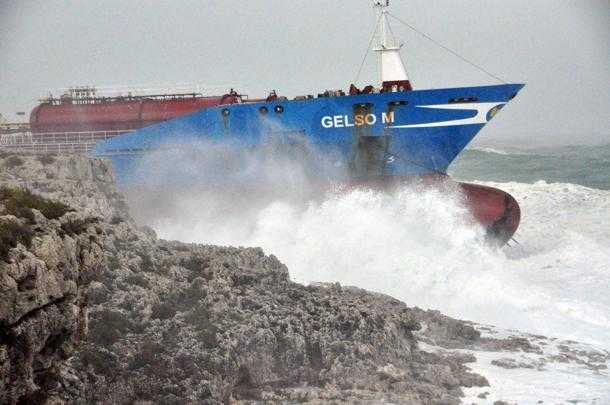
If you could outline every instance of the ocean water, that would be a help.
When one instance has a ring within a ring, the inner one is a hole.
[[[177,190],[161,205],[162,196],[130,196],[141,221],[151,225],[162,238],[223,245],[260,246],[268,253],[275,255],[289,267],[292,279],[298,282],[338,282],[388,294],[414,306],[439,310],[453,317],[564,339],[570,339],[610,349],[610,147],[573,147],[519,151],[478,148],[465,151],[452,168],[451,174],[458,179],[491,185],[510,192],[521,203],[522,223],[515,237],[518,242],[499,250],[484,243],[483,229],[474,224],[461,203],[460,196],[450,192],[405,188],[389,194],[368,190],[332,192],[316,196],[301,194],[295,199],[294,175],[283,179],[277,174],[294,172],[292,167],[273,167],[274,192],[239,191],[239,187],[233,187],[230,192],[219,188]],[[163,168],[156,162],[156,176],[162,176]],[[190,170],[203,160],[188,163]],[[265,168],[257,163],[257,173]]]
[[[597,189],[610,190],[610,144],[593,146],[568,146],[551,148],[521,149],[501,147],[476,147],[465,150],[452,165],[449,172],[456,177],[471,180],[530,183],[541,180],[551,183],[563,183],[576,184]]]

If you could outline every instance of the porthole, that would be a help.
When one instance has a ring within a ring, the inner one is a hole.
[[[275,106],[274,111],[279,114],[279,113],[283,113],[284,111],[284,107],[280,105],[276,105],[278,106]]]
[[[224,117],[228,117],[230,114],[230,110],[226,108],[224,109],[223,109],[221,113]]]
[[[264,106],[263,106],[259,108],[259,112],[264,115],[268,113],[268,108]]]
[[[447,101],[451,104],[460,103],[471,103],[478,102],[478,98],[474,97],[461,97],[459,98],[452,98]]]

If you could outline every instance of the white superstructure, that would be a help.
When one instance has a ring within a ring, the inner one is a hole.
[[[376,32],[378,41],[376,46],[373,50],[378,53],[378,57],[380,80],[384,88],[390,87],[393,91],[402,90],[410,90],[411,88],[408,75],[403,61],[400,52],[402,44],[397,43],[391,30],[388,19],[388,14],[389,0],[375,0],[374,7],[378,10],[377,27]]]

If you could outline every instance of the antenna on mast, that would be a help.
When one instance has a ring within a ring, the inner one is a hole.
[[[379,53],[378,59],[380,79],[383,90],[387,92],[398,91],[408,91],[412,90],[405,66],[400,54],[401,45],[396,43],[389,24],[388,17],[388,9],[390,6],[390,0],[373,0],[373,7],[378,10],[378,25],[376,31],[378,34],[378,45],[373,50]]]
[[[374,0],[374,7],[385,8],[389,7],[390,5],[390,0]]]

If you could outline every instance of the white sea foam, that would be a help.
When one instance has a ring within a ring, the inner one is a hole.
[[[465,396],[462,400],[464,404],[494,404],[497,400],[513,404],[562,404],[575,403],[601,405],[610,403],[610,382],[607,370],[598,370],[593,367],[588,367],[589,355],[603,356],[605,354],[587,345],[559,340],[555,341],[545,340],[540,353],[473,351],[459,350],[474,355],[478,361],[467,364],[471,370],[486,377],[490,384],[490,387],[474,387],[464,388]],[[503,359],[514,359],[517,363],[528,364],[528,367],[510,368],[500,367],[493,362]],[[559,348],[568,348],[578,355],[578,361],[556,361],[564,351]],[[514,336],[514,333],[497,334],[495,330],[489,337],[501,337]],[[423,350],[430,351],[429,347],[421,344]],[[480,399],[482,393],[486,400]]]
[[[406,188],[391,194],[360,190],[331,194],[321,199],[302,201],[291,200],[277,194],[266,200],[250,195],[243,199],[218,195],[218,190],[201,194],[176,196],[180,204],[166,216],[158,218],[152,225],[165,238],[216,244],[260,246],[287,264],[293,280],[303,283],[315,281],[336,281],[388,294],[411,305],[440,310],[448,315],[509,328],[573,339],[609,347],[610,336],[610,229],[607,222],[610,209],[610,192],[566,184],[548,184],[541,182],[531,185],[515,183],[491,184],[512,193],[520,202],[524,219],[516,238],[520,244],[499,251],[483,244],[483,230],[473,225],[457,197],[432,190],[425,191]]]
[[[179,183],[171,193],[149,195],[131,194],[131,201],[140,220],[155,228],[162,238],[222,245],[260,246],[288,265],[292,279],[303,284],[317,281],[338,282],[388,294],[410,305],[439,310],[451,316],[510,329],[585,342],[610,350],[610,192],[570,184],[524,183],[487,184],[507,191],[517,198],[522,208],[522,223],[516,237],[520,244],[499,250],[484,244],[483,229],[473,224],[458,195],[449,190],[403,188],[390,194],[367,190],[354,190],[321,194],[305,192],[312,184],[306,172],[291,159],[275,159],[268,156],[224,155],[224,148],[210,150],[208,144],[205,150],[192,150],[171,160],[152,159],[155,177],[165,183],[180,173],[202,174],[223,168],[223,183],[184,189]],[[321,159],[320,168],[332,167],[332,159]],[[144,173],[154,172],[144,164]]]
[[[512,153],[506,151],[494,148],[488,147],[483,147],[473,146],[468,148],[468,150],[478,151],[482,152],[491,153],[502,155],[509,155]]]
[[[207,143],[176,152],[172,159],[151,157],[142,165],[143,172],[165,185],[181,177],[179,173],[189,173],[188,181],[163,194],[130,196],[140,220],[152,226],[164,238],[223,245],[260,246],[288,265],[292,279],[301,283],[335,281],[389,294],[411,305],[440,310],[449,315],[498,326],[610,346],[610,192],[569,184],[539,182],[532,184],[512,183],[490,184],[513,194],[522,206],[522,223],[516,237],[520,244],[500,251],[484,244],[483,229],[474,225],[455,191],[403,188],[390,194],[367,190],[355,190],[322,194],[310,193],[312,164],[316,173],[335,170],[333,156],[324,156],[304,144],[299,156],[287,156],[272,145],[261,152],[238,152],[229,145]],[[197,179],[210,178],[209,173],[216,173],[216,180],[197,188],[190,186]]]

